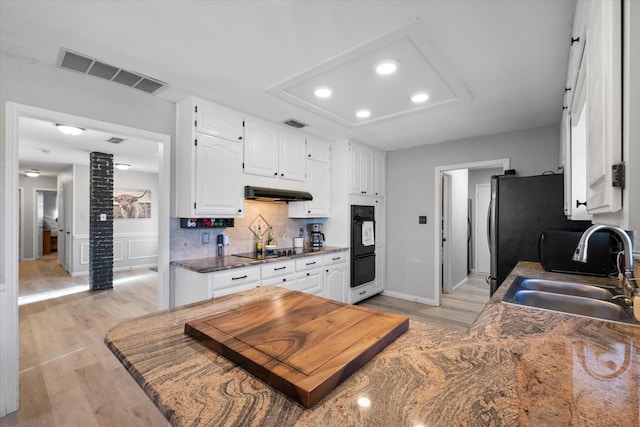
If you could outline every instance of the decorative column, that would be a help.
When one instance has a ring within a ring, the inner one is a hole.
[[[113,154],[90,152],[90,205],[89,212],[90,216],[89,247],[89,284],[91,290],[111,289],[113,285]]]

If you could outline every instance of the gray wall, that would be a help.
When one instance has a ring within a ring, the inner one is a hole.
[[[556,125],[516,132],[485,136],[391,152],[387,153],[387,261],[387,278],[386,289],[396,293],[434,301],[438,287],[433,283],[435,263],[434,245],[437,237],[433,221],[438,207],[434,206],[435,167],[506,158],[510,158],[512,167],[522,176],[539,174],[547,170],[556,170],[559,163],[559,127]],[[428,225],[419,225],[417,219],[419,215],[428,215]]]
[[[25,261],[37,258],[37,249],[34,244],[35,224],[36,209],[35,202],[35,189],[43,189],[57,191],[57,177],[43,176],[42,175],[34,178],[27,177],[22,174],[19,177],[19,187],[21,187],[23,192],[23,208],[21,220],[23,232],[20,237],[22,248],[22,254]]]

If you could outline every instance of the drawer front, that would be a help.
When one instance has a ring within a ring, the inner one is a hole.
[[[262,281],[261,286],[278,286],[286,288],[292,290],[296,290],[296,276],[292,274],[280,276],[270,278]]]
[[[235,285],[218,290],[214,290],[213,297],[217,298],[223,296],[255,288],[260,286],[260,282],[254,282],[250,283],[246,283],[238,285]]]
[[[296,264],[294,260],[287,260],[289,261],[278,262],[274,262],[266,264],[261,267],[261,276],[263,280],[269,278],[289,274],[295,273]]]
[[[369,297],[374,294],[373,289],[373,283],[361,286],[357,288],[351,289],[350,294],[350,303],[354,303],[360,301]]]
[[[296,272],[305,271],[310,269],[321,268],[323,265],[323,256],[313,256],[311,257],[305,257],[296,259]]]
[[[229,271],[214,273],[213,283],[214,295],[219,290],[244,284],[254,282],[260,282],[260,267],[249,267],[245,268],[233,269]]]
[[[323,293],[323,280],[322,269],[314,269],[302,273],[298,275],[296,282],[296,289],[303,292],[320,296],[324,296]]]
[[[347,251],[342,251],[344,252],[337,252],[329,254],[324,255],[324,260],[323,258],[324,266],[325,266],[333,264],[342,263],[347,261]]]

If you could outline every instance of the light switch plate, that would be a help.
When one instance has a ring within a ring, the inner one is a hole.
[[[419,216],[419,224],[427,224],[427,216]]]

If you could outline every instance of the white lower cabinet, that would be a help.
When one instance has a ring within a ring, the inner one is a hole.
[[[346,266],[347,251],[273,262],[269,262],[261,265],[237,268],[210,273],[200,273],[176,266],[172,266],[173,283],[172,306],[178,306],[251,289],[260,286],[278,286],[336,300],[342,302],[346,302],[347,273]]]
[[[208,274],[204,274],[179,267],[172,266],[173,285],[172,306],[180,306],[203,300],[210,298],[212,287],[212,277]]]
[[[366,284],[359,286],[355,288],[351,288],[350,293],[350,303],[353,304],[360,301],[370,297],[375,294],[374,287],[375,282],[373,281]]]
[[[385,280],[384,263],[385,259],[384,252],[384,248],[376,247],[375,273],[374,289],[374,293],[379,293],[384,291]]]
[[[213,273],[209,273],[213,279],[212,294],[210,297],[218,297],[241,291],[246,290],[260,286],[260,267],[256,266],[254,267],[248,267],[217,272]]]

